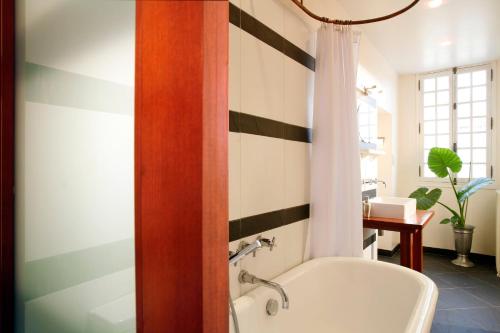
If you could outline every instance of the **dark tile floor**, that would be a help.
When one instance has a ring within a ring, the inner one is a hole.
[[[424,254],[424,274],[431,278],[439,288],[439,296],[431,333],[475,333],[500,332],[500,279],[496,274],[494,262],[482,262],[475,259],[476,267],[470,268],[462,268],[454,265],[450,262],[451,258],[446,256],[434,254]],[[392,257],[379,256],[379,260],[399,264],[400,256],[397,254]]]

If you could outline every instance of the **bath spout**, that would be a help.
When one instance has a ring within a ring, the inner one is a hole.
[[[277,283],[261,279],[251,274],[244,270],[242,270],[239,275],[239,282],[242,283],[258,284],[275,290],[280,294],[282,301],[282,309],[289,309],[289,300],[288,296],[283,288]]]

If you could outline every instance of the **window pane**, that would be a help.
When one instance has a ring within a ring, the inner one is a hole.
[[[487,110],[486,106],[486,102],[475,102],[477,103],[473,103],[472,110],[473,108],[473,113],[472,111],[473,116],[486,116],[487,112],[485,111]]]
[[[449,89],[449,77],[447,76],[437,77],[437,89],[440,90]]]
[[[434,121],[428,121],[424,122],[424,132],[426,135],[429,134],[434,134],[435,132],[436,126],[436,122]]]
[[[487,171],[486,164],[473,164],[472,167],[472,178],[486,177]]]
[[[470,88],[465,88],[461,89],[458,89],[457,94],[457,102],[461,103],[462,102],[466,102],[470,101],[471,93]]]
[[[468,103],[464,103],[466,104],[458,104],[457,107],[457,116],[460,117],[469,117],[470,115],[470,104]]]
[[[448,134],[449,132],[449,121],[447,120],[441,120],[437,122],[437,133],[444,134]]]
[[[460,147],[470,147],[471,145],[471,135],[469,134],[461,134],[457,135],[457,145]]]
[[[423,160],[426,162],[428,161],[428,155],[430,151],[429,149],[425,149],[424,152]]]
[[[467,118],[463,119],[458,119],[457,122],[457,132],[460,133],[466,133],[471,132],[470,118]]]
[[[427,164],[425,164],[424,167],[424,177],[436,177],[434,173],[429,169]]]
[[[359,128],[360,136],[362,139],[366,141],[369,140],[369,127],[367,126],[360,126]]]
[[[448,104],[449,102],[449,92],[447,91],[442,91],[437,93],[437,104],[443,105],[444,104]]]
[[[481,71],[477,71],[473,72],[472,77],[472,81],[473,85],[479,85],[486,84],[486,70],[479,70]]]
[[[484,117],[480,117],[482,118],[473,118],[472,121],[472,128],[474,132],[485,132],[486,130],[486,118]]]
[[[435,136],[424,136],[424,148],[428,149],[432,148],[436,146],[436,140]]]
[[[430,106],[435,105],[435,93],[425,93],[424,96],[424,106]]]
[[[466,87],[470,86],[471,82],[470,77],[470,73],[462,73],[457,75],[457,86],[460,87]]]
[[[469,149],[458,149],[457,152],[458,155],[461,159],[463,163],[469,163],[471,158],[471,150]]]
[[[434,91],[435,89],[435,80],[434,78],[424,79],[424,91],[426,92],[430,91]]]
[[[449,148],[450,147],[449,140],[449,136],[447,135],[438,135],[437,138],[437,147],[445,148]]]
[[[424,108],[424,120],[434,120],[435,118],[435,107],[428,107]]]
[[[470,166],[469,164],[463,164],[462,167],[461,171],[458,173],[458,177],[461,178],[469,178],[469,174]]]
[[[477,163],[486,163],[487,161],[487,153],[486,149],[474,149],[473,151],[472,162]]]
[[[449,119],[449,106],[440,106],[438,107],[437,108],[437,119]]]
[[[486,147],[486,133],[480,133],[478,134],[473,134],[473,147]]]
[[[478,87],[474,87],[473,90],[473,101],[477,101],[486,100],[486,87],[484,86],[480,86]],[[438,96],[439,98],[439,95]]]

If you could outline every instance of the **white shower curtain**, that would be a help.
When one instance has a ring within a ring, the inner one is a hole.
[[[330,24],[324,25],[318,30],[317,41],[315,79],[311,173],[311,200],[310,249],[312,257],[339,256],[362,256],[363,248],[363,240],[360,173],[359,133],[356,109],[356,79],[359,37],[359,33],[352,33],[350,26],[338,26]]]

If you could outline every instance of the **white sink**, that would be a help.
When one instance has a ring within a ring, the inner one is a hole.
[[[376,197],[369,200],[371,204],[371,210],[370,217],[383,217],[390,218],[405,219],[410,217],[416,213],[416,199],[411,198],[393,197]]]

